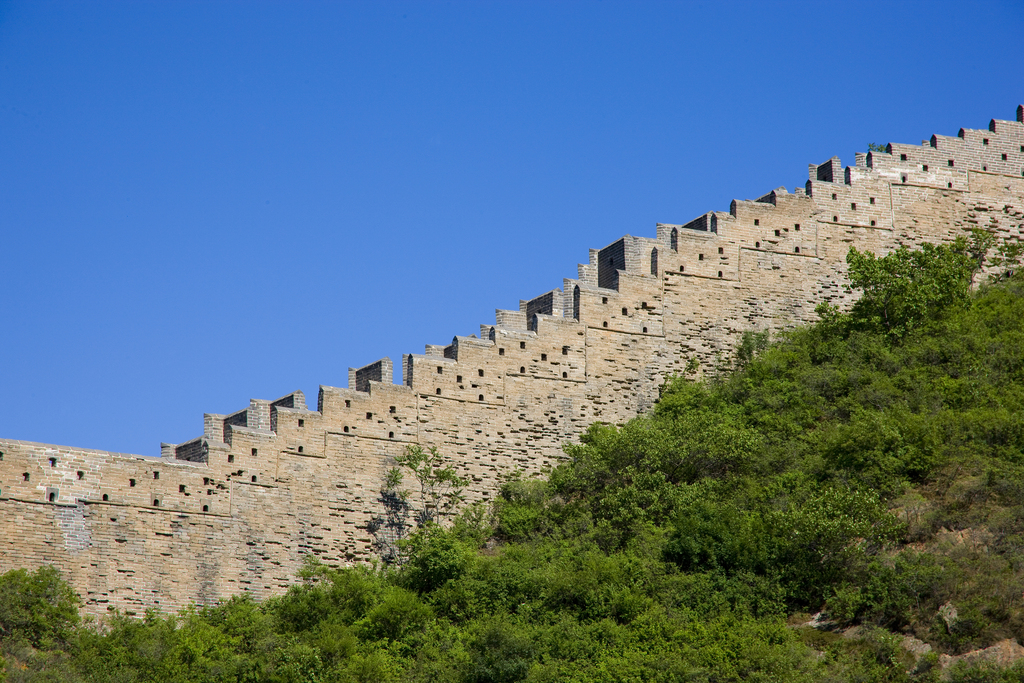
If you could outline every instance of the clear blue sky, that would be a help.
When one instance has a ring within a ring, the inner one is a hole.
[[[348,367],[416,351],[493,322],[493,312],[561,285],[588,253],[626,233],[653,236],[655,222],[681,222],[775,188],[803,185],[807,164],[838,154],[846,164],[870,142],[912,142],[1009,117],[1024,99],[1024,2],[749,3],[573,2],[256,3],[242,2],[55,3],[0,0],[0,437],[157,455],[160,441],[180,442],[201,434],[203,412],[227,413],[301,388],[314,408],[318,384],[346,386]]]

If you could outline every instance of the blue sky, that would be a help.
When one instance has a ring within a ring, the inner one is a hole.
[[[157,456],[160,441],[180,442],[201,434],[203,412],[226,413],[301,388],[314,408],[318,384],[346,386],[348,367],[424,349],[493,322],[493,311],[561,285],[588,253],[626,234],[653,235],[656,222],[681,222],[778,187],[803,185],[807,165],[838,154],[847,165],[870,142],[911,142],[1010,117],[1024,98],[1024,3],[1013,2],[745,3],[587,2],[243,3],[239,2],[55,3],[0,0],[0,436]]]

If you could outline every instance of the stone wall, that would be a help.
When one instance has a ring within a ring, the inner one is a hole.
[[[807,184],[791,193],[780,187],[753,201],[733,201],[728,212],[709,212],[684,225],[659,224],[654,238],[627,236],[591,254],[574,279],[521,305],[519,311],[496,311],[496,323],[481,325],[479,336],[461,336],[402,358],[403,385],[392,385],[390,358],[349,371],[349,389],[321,386],[315,411],[308,409],[300,391],[274,401],[256,400],[232,415],[205,415],[203,435],[183,444],[163,444],[161,459],[0,439],[0,571],[51,563],[64,571],[94,614],[114,607],[135,613],[151,606],[168,610],[248,592],[260,599],[280,592],[293,582],[306,554],[340,566],[370,557],[367,521],[381,510],[378,498],[383,471],[410,443],[437,447],[471,483],[471,496],[482,501],[492,497],[502,475],[516,470],[537,474],[559,462],[562,443],[574,440],[593,421],[621,423],[652,406],[662,382],[695,359],[701,368],[718,368],[729,359],[743,331],[779,330],[812,321],[818,302],[849,305],[845,258],[850,246],[882,254],[896,247],[945,242],[977,226],[1005,240],[1021,240],[1024,225],[1024,108],[1018,108],[1016,121],[992,121],[987,130],[960,130],[958,137],[934,136],[919,146],[892,144],[885,153],[858,154],[855,166],[843,168],[837,157],[810,167]]]

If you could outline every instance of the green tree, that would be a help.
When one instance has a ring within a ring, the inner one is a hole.
[[[37,648],[62,648],[68,643],[80,621],[78,610],[80,603],[79,598],[54,567],[47,565],[32,572],[22,569],[10,571],[0,576],[0,636],[3,640],[14,639],[24,639]]]
[[[445,464],[444,459],[435,446],[425,450],[420,445],[411,445],[406,448],[406,452],[395,459],[399,466],[409,469],[413,474],[419,487],[419,509],[415,516],[418,527],[423,527],[432,524],[441,524],[451,519],[459,507],[465,500],[464,489],[469,481],[458,476],[454,468],[449,464]],[[402,482],[401,471],[389,474],[396,487]]]
[[[850,318],[857,327],[881,330],[892,339],[899,340],[926,321],[937,319],[949,311],[965,309],[968,305],[971,280],[976,264],[969,252],[966,239],[958,238],[950,245],[923,244],[921,250],[910,250],[903,246],[883,257],[851,247],[847,260],[852,288],[861,290],[862,296],[851,309]]]

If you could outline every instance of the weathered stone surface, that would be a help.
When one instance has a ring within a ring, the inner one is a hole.
[[[402,358],[403,385],[393,385],[390,358],[350,371],[349,389],[322,386],[315,411],[308,409],[300,391],[275,401],[255,400],[234,415],[205,415],[203,435],[181,445],[163,444],[161,459],[0,439],[0,571],[51,563],[62,569],[85,600],[88,611],[174,609],[246,592],[260,598],[284,591],[308,554],[339,566],[369,557],[368,519],[379,512],[378,488],[388,461],[412,443],[438,447],[471,482],[472,498],[493,497],[501,475],[516,470],[537,474],[560,461],[562,443],[574,440],[593,421],[622,423],[652,405],[665,378],[686,373],[689,362],[713,369],[729,358],[743,331],[779,330],[812,321],[819,302],[849,305],[845,257],[851,245],[881,254],[899,246],[948,241],[978,226],[1006,240],[1021,240],[1024,218],[1024,109],[1018,109],[1018,121],[991,121],[988,130],[961,130],[957,137],[934,136],[920,146],[892,144],[888,153],[858,154],[855,166],[843,168],[836,157],[811,167],[807,184],[791,193],[780,187],[753,201],[734,201],[728,212],[709,212],[684,225],[659,224],[654,238],[627,236],[591,254],[575,278],[511,311],[496,311],[496,323],[481,325],[480,336],[461,337]]]

